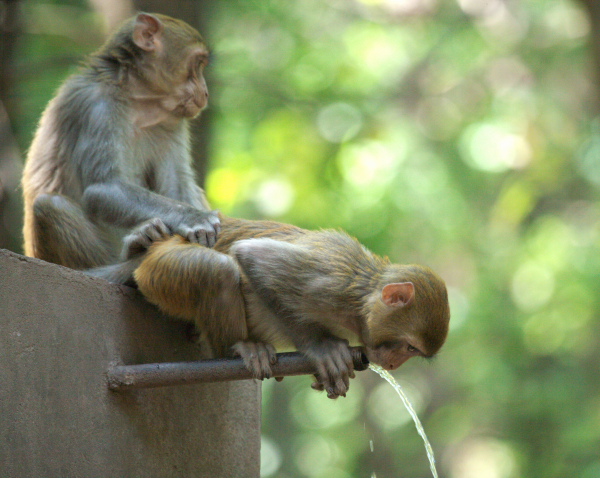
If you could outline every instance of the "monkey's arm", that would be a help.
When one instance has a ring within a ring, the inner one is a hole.
[[[157,192],[162,195],[179,201],[200,210],[210,210],[210,206],[207,200],[203,189],[197,183],[195,179],[195,175],[191,167],[192,159],[188,150],[180,145],[174,144],[172,149],[165,153],[165,157],[157,166],[157,170],[155,179]]]
[[[116,178],[103,182],[96,182],[85,189],[83,200],[85,210],[94,220],[129,228],[156,217],[160,218],[172,233],[181,235],[190,241],[212,247],[216,240],[216,236],[219,230],[219,219],[216,212],[203,211],[182,203],[160,195],[135,185],[129,184]]]
[[[200,190],[194,182],[189,162],[189,154],[185,144],[185,131],[174,131],[170,137],[157,137],[156,151],[135,152],[129,144],[136,133],[129,124],[128,115],[123,106],[93,85],[78,89],[62,108],[56,113],[58,122],[64,122],[62,138],[65,153],[78,177],[81,185],[83,208],[94,220],[125,228],[131,228],[144,221],[157,217],[163,220],[172,233],[180,234],[192,242],[213,246],[219,227],[219,220],[216,213],[207,210],[208,204],[199,199]],[[165,155],[158,164],[182,164],[178,167],[162,167],[156,170],[144,171],[145,167],[155,167],[145,163],[144,154]],[[139,174],[154,174],[159,194],[137,184]],[[70,110],[83,111],[78,115],[69,114]]]
[[[327,280],[327,271],[320,268],[319,260],[315,260],[315,253],[297,245],[265,238],[239,241],[232,246],[231,252],[236,258],[247,278],[253,292],[278,320],[278,328],[283,331],[294,344],[296,348],[310,358],[317,368],[317,382],[313,384],[313,388],[327,391],[329,399],[344,396],[349,386],[349,379],[354,377],[353,366],[348,341],[338,337],[333,333],[335,317],[328,316],[324,301],[315,291],[320,290],[323,279]],[[251,320],[261,320],[259,316]],[[327,326],[328,320],[332,327]]]

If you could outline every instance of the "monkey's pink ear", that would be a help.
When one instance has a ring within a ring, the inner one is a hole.
[[[382,290],[382,299],[385,304],[389,306],[403,307],[411,304],[414,299],[414,284],[411,282],[405,282],[401,283],[391,283],[384,286]]]
[[[140,13],[136,18],[133,34],[133,39],[135,44],[142,49],[146,51],[153,51],[160,47],[160,43],[159,36],[163,29],[163,24],[158,18],[152,15],[144,13]]]

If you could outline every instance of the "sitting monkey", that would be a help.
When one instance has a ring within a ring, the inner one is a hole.
[[[232,351],[243,358],[247,367],[258,378],[271,377],[271,365],[276,358],[274,345],[292,346],[306,355],[316,366],[317,374],[313,388],[326,390],[329,398],[344,396],[354,375],[348,341],[344,337],[353,336],[364,345],[368,359],[391,371],[413,356],[431,357],[439,351],[447,336],[450,314],[445,283],[428,268],[415,265],[396,265],[372,253],[345,233],[330,230],[312,231],[270,221],[254,221],[221,217],[221,233],[213,249],[207,249],[178,236],[169,237],[167,230],[159,219],[148,223],[134,242],[140,249],[150,246],[133,274],[139,288],[146,298],[170,315],[191,321],[204,333],[218,356],[230,355]]]
[[[124,239],[127,251],[130,232],[146,221],[158,217],[172,233],[180,234],[190,241],[212,247],[220,230],[217,212],[211,211],[203,191],[195,182],[190,151],[189,120],[199,115],[208,103],[208,92],[203,74],[209,58],[209,50],[199,33],[186,23],[166,16],[140,13],[123,24],[96,53],[92,54],[79,71],[66,80],[43,114],[28,154],[22,181],[25,207],[24,246],[27,255],[76,269],[98,268],[95,274],[113,281],[120,281],[117,271],[123,276],[130,276],[137,263],[132,260],[127,271],[121,266],[110,267],[118,262]]]

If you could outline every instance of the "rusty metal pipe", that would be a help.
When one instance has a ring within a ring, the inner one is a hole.
[[[252,374],[245,368],[242,358],[226,358],[224,359],[213,359],[189,362],[159,363],[135,365],[115,365],[107,371],[108,388],[115,391],[144,388],[149,388],[178,385],[252,379]],[[277,353],[278,360],[276,364],[272,366],[273,376],[280,377],[297,375],[312,374],[316,372],[314,367],[304,355],[298,352]],[[350,347],[355,371],[365,370],[370,365],[362,348],[358,347]]]

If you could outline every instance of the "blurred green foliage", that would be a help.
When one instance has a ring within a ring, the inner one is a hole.
[[[441,476],[455,478],[499,478],[600,477],[600,160],[600,129],[596,99],[600,91],[593,78],[592,58],[587,46],[591,28],[587,12],[574,0],[297,0],[293,2],[233,0],[211,4],[208,38],[214,52],[210,75],[213,137],[207,188],[212,204],[228,214],[250,218],[272,218],[310,228],[341,227],[375,251],[400,262],[418,262],[431,266],[447,280],[451,296],[452,328],[447,345],[434,363],[410,362],[395,373],[418,411],[437,456]],[[263,475],[267,477],[429,477],[424,446],[395,392],[373,372],[363,372],[352,384],[348,397],[334,402],[311,390],[309,377],[264,382]],[[22,117],[18,119],[19,142],[25,148],[42,108],[77,57],[99,45],[99,22],[81,2],[26,1],[26,29],[19,59]]]

